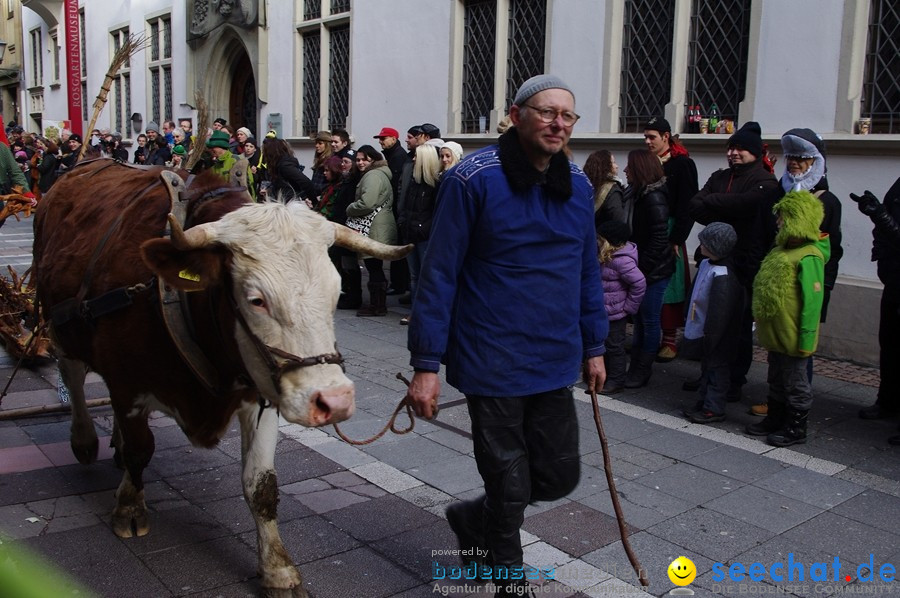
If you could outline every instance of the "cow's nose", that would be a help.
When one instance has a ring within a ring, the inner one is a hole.
[[[316,392],[310,400],[310,415],[309,419],[313,426],[319,426],[341,422],[352,416],[355,409],[355,387],[351,384],[324,389]]]

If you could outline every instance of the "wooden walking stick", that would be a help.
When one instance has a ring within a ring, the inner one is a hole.
[[[600,415],[596,391],[592,390],[590,393],[592,402],[593,414],[601,445],[604,463],[604,468],[623,546],[629,560],[643,587],[648,587],[649,583],[646,574],[631,547],[627,534],[626,526],[614,481],[608,445]]]
[[[100,113],[106,103],[110,88],[117,73],[130,58],[134,54],[138,51],[148,46],[148,40],[142,36],[130,35],[114,55],[111,63],[106,75],[100,91],[93,105],[94,110],[87,131],[93,131]],[[83,143],[80,149],[77,162],[83,158],[87,148],[88,143]]]

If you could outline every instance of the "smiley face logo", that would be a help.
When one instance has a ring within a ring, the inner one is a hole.
[[[667,570],[668,576],[672,583],[678,586],[685,586],[691,583],[696,578],[697,570],[693,562],[685,556],[680,556],[669,565]]]

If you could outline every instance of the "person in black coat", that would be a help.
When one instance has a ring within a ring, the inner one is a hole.
[[[652,365],[659,349],[661,330],[660,319],[663,297],[670,278],[675,268],[674,253],[669,243],[668,230],[669,211],[666,181],[661,163],[654,153],[648,150],[635,150],[629,153],[627,166],[625,172],[629,186],[626,191],[626,201],[631,200],[633,204],[632,233],[631,239],[638,247],[638,267],[645,276],[647,288],[638,313],[635,317],[630,367],[625,380],[625,388],[638,388],[647,385],[652,372]]]
[[[262,161],[266,165],[268,181],[272,184],[267,193],[270,198],[279,197],[286,203],[298,197],[304,200],[311,207],[317,203],[317,195],[311,180],[303,172],[303,168],[293,154],[288,144],[283,140],[274,138],[264,140]]]
[[[876,403],[859,411],[861,419],[882,419],[897,416],[900,412],[900,340],[900,264],[900,177],[886,193],[883,204],[868,190],[861,196],[849,195],[857,204],[860,211],[871,219],[874,224],[872,258],[877,264],[878,277],[884,285],[881,299],[879,329],[880,363],[880,383]],[[900,445],[900,434],[887,438],[891,445]]]
[[[384,157],[392,174],[392,183],[394,199],[392,207],[395,218],[399,223],[400,215],[400,193],[403,182],[403,174],[405,165],[412,160],[410,155],[406,153],[399,143],[399,131],[390,127],[384,127],[373,138],[378,139]],[[390,262],[390,280],[388,295],[402,295],[410,291],[410,272],[407,257]],[[399,232],[402,240],[402,231]]]
[[[603,222],[616,221],[631,225],[631,204],[626,205],[624,189],[617,178],[618,166],[612,153],[607,150],[598,150],[589,155],[582,169],[594,188],[594,199],[595,225],[598,229]]]
[[[752,334],[753,318],[750,308],[752,301],[752,283],[763,259],[773,245],[776,229],[772,207],[783,194],[781,187],[762,159],[763,149],[760,125],[750,120],[729,138],[727,153],[729,168],[713,173],[704,186],[690,201],[689,213],[696,222],[707,225],[715,221],[724,222],[731,225],[737,233],[737,242],[732,252],[735,273],[748,293],[742,321],[739,350],[732,363],[731,380],[728,400],[732,402],[740,400],[742,387],[746,382],[746,376],[752,362]]]

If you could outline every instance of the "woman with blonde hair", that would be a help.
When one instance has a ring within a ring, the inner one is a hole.
[[[438,183],[441,172],[441,160],[435,147],[430,145],[421,145],[416,148],[412,179],[406,188],[406,192],[401,202],[402,206],[399,222],[399,227],[404,240],[415,245],[414,249],[407,257],[410,273],[410,294],[413,301],[415,300],[416,285],[427,248],[434,214]],[[402,325],[408,321],[401,321]]]
[[[449,141],[444,143],[440,150],[441,175],[457,164],[458,164],[462,157],[463,151],[462,147],[458,142]]]

